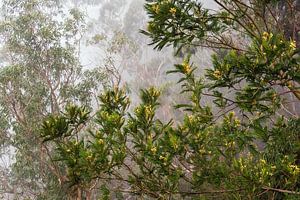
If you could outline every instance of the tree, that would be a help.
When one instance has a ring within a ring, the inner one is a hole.
[[[99,68],[83,72],[78,56],[80,39],[84,33],[85,25],[83,14],[74,8],[66,13],[56,1],[44,0],[38,1],[32,0],[12,1],[8,0],[3,3],[3,14],[0,26],[1,41],[3,45],[2,56],[5,60],[0,70],[0,106],[1,114],[0,123],[1,143],[10,153],[15,155],[9,162],[9,167],[2,173],[6,176],[1,181],[5,183],[1,189],[1,194],[11,195],[15,198],[46,199],[63,199],[67,195],[62,187],[65,180],[63,166],[57,166],[53,164],[53,147],[45,146],[39,136],[39,131],[42,121],[50,114],[59,114],[63,107],[72,102],[90,107],[93,95],[106,85],[108,75]]]
[[[187,46],[201,46],[214,49],[215,53],[212,57],[212,66],[202,75],[197,74],[197,66],[191,62],[189,56],[168,73],[176,73],[182,75],[178,82],[181,86],[181,92],[190,99],[187,103],[175,105],[177,109],[182,109],[186,115],[182,121],[162,122],[156,115],[159,104],[160,93],[155,87],[141,91],[141,102],[132,113],[126,113],[129,101],[124,91],[118,88],[104,92],[100,97],[101,103],[96,115],[96,122],[77,130],[89,117],[84,107],[75,106],[67,107],[64,115],[50,117],[43,125],[41,136],[47,144],[55,146],[59,157],[59,164],[66,166],[72,172],[67,176],[76,188],[91,184],[93,180],[102,181],[102,198],[109,198],[109,191],[140,196],[144,198],[171,199],[183,199],[187,197],[198,199],[216,198],[221,199],[299,199],[300,150],[299,92],[300,64],[297,29],[299,20],[298,0],[283,1],[279,0],[268,1],[214,0],[219,6],[219,10],[214,11],[203,8],[198,1],[188,0],[155,0],[144,4],[150,18],[147,31],[141,31],[150,37],[156,49],[160,49],[172,44],[178,50]],[[202,103],[206,97],[210,97],[211,105]],[[288,16],[287,21],[283,20],[283,15]],[[111,180],[120,184],[111,185]],[[78,198],[84,196],[79,193]]]
[[[109,70],[114,68],[119,70],[119,74],[116,74],[120,81],[120,84],[126,84],[132,100],[132,105],[136,105],[138,102],[139,90],[154,85],[164,89],[163,90],[170,95],[163,96],[159,114],[168,120],[171,117],[177,117],[173,112],[179,113],[179,111],[174,111],[168,103],[175,100],[176,96],[172,95],[173,91],[178,91],[178,87],[170,80],[166,82],[165,72],[170,69],[169,63],[176,63],[172,54],[173,49],[169,48],[161,52],[157,52],[147,45],[148,40],[147,36],[140,34],[138,29],[146,27],[147,16],[143,6],[144,2],[138,0],[122,2],[121,4],[119,0],[105,2],[99,11],[101,13],[89,31],[96,35],[88,42],[93,49],[93,53],[95,58],[106,56],[100,62]],[[122,17],[117,18],[113,16],[117,15]],[[92,59],[90,60],[94,61],[97,59]]]

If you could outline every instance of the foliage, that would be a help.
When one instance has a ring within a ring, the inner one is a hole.
[[[212,59],[212,65],[201,77],[197,73],[197,65],[192,63],[189,56],[180,64],[175,65],[175,69],[168,72],[179,74],[181,78],[178,83],[181,87],[181,94],[189,98],[188,103],[176,105],[176,109],[182,109],[186,115],[182,121],[162,122],[157,116],[159,105],[160,91],[153,87],[141,91],[141,103],[130,113],[126,112],[130,102],[124,91],[118,87],[104,92],[98,97],[101,103],[95,116],[91,115],[85,107],[69,105],[62,114],[51,116],[44,122],[40,132],[46,146],[53,146],[56,150],[56,165],[64,166],[67,172],[66,177],[69,188],[77,190],[76,199],[92,199],[95,183],[100,181],[103,200],[118,194],[127,195],[136,195],[146,199],[152,198],[161,199],[182,199],[188,197],[194,199],[299,199],[300,169],[299,122],[299,79],[300,75],[298,41],[297,36],[290,34],[291,27],[297,27],[297,22],[294,18],[298,1],[284,1],[291,6],[284,10],[290,23],[283,21],[280,9],[285,3],[281,1],[252,1],[248,3],[238,0],[214,1],[221,8],[216,11],[204,9],[198,1],[188,0],[157,0],[146,3],[145,7],[150,18],[148,30],[142,32],[149,36],[159,50],[170,44],[179,49],[185,46],[205,46],[217,50]],[[211,105],[203,103],[203,98],[211,98]]]

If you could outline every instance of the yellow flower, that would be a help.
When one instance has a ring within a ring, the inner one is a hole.
[[[103,139],[99,139],[98,142],[100,145],[104,144],[104,140]]]
[[[175,10],[177,9],[173,7],[168,11],[173,15],[175,15],[177,10]]]
[[[158,4],[153,4],[152,6],[152,10],[157,14],[158,14],[160,9]]]
[[[266,164],[266,160],[262,159],[260,159],[261,164],[265,165]]]
[[[239,127],[241,123],[239,119],[235,119],[235,122],[234,120],[236,127]]]
[[[153,111],[152,107],[150,105],[146,105],[148,106],[145,106],[145,113],[146,117],[152,116],[151,115]]]
[[[298,175],[300,172],[300,168],[296,165],[290,164],[289,167],[290,174],[291,172],[294,176],[298,176]]]
[[[264,32],[262,38],[264,39],[262,40],[267,40],[269,36],[269,33],[268,32]]]
[[[290,47],[293,51],[296,50],[296,43],[293,39],[290,43]]]
[[[188,119],[190,123],[194,123],[196,119],[195,120],[195,116],[191,115],[190,116],[189,114]]]
[[[151,150],[151,151],[154,155],[157,151],[157,148],[156,147],[152,147]]]
[[[167,161],[167,157],[161,156],[160,155],[159,160]]]
[[[213,76],[217,78],[218,79],[220,79],[222,74],[221,73],[219,70],[215,70],[213,74]]]
[[[199,153],[201,154],[205,154],[206,153],[205,149],[199,149]]]
[[[154,97],[158,97],[160,95],[160,91],[154,87],[151,87],[149,90],[150,95]]]
[[[183,64],[183,71],[185,74],[190,72],[191,70],[191,68],[189,64],[185,62]]]
[[[140,115],[141,111],[141,109],[142,108],[138,107],[137,108],[136,107],[134,111],[136,115]]]
[[[295,165],[291,164],[289,167],[293,169],[296,169],[298,167]]]

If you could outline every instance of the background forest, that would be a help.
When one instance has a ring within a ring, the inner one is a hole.
[[[1,49],[0,59],[0,199],[74,199],[78,200],[105,199],[300,199],[300,120],[300,55],[300,0],[136,0],[74,0],[65,2],[50,0],[2,0],[0,30]]]

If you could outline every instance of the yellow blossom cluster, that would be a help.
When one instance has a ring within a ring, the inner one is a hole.
[[[175,15],[177,10],[175,9],[177,8],[174,7],[170,8],[169,12],[173,15]]]
[[[153,110],[152,106],[148,105],[146,106],[145,107],[145,116],[148,117],[152,115],[153,111]]]
[[[289,47],[290,47],[292,51],[295,51],[296,49],[296,43],[293,39],[290,43]]]
[[[160,91],[157,89],[153,87],[151,89],[150,87],[150,92],[151,96],[158,97],[160,95]]]
[[[231,111],[225,119],[224,117],[224,123],[229,124],[231,124],[235,127],[239,127],[241,125],[241,121],[240,120],[236,115],[234,111]]]
[[[140,107],[136,107],[134,111],[137,115],[140,114],[141,110],[141,108]]]
[[[239,127],[241,123],[239,119],[237,117],[234,121],[234,125],[237,127]]]
[[[203,149],[205,148],[200,148],[199,150],[199,154],[204,155],[211,155],[212,152],[208,150]]]
[[[222,75],[220,71],[219,70],[215,70],[213,74],[213,76],[217,78],[218,79],[220,79]]]
[[[272,33],[264,32],[262,38],[262,39],[266,41],[267,40],[273,37],[273,34]]]
[[[156,147],[152,147],[151,150],[151,151],[154,155],[155,153],[156,155],[157,149]]]
[[[237,163],[242,173],[243,172],[244,172],[245,167],[246,169],[246,164],[245,164],[243,159],[238,159]]]
[[[201,154],[205,154],[206,153],[205,149],[201,148],[200,150],[199,148],[199,153]]]
[[[157,3],[152,5],[152,9],[157,15],[159,12],[160,8],[158,4]]]
[[[183,69],[183,73],[187,74],[191,72],[191,68],[188,62],[189,61],[185,61],[182,63]]]
[[[196,118],[194,115],[189,115],[188,118],[189,123],[193,124],[194,123],[195,123],[197,119]]]
[[[159,155],[159,159],[162,160],[166,160],[166,157],[165,157],[161,155],[160,157]]]
[[[266,160],[264,159],[260,159],[260,163],[263,165],[266,165]]]
[[[162,164],[167,165],[167,160],[169,159],[165,156],[160,155],[159,157],[159,161],[160,160],[164,162],[164,163]]]
[[[103,139],[99,139],[98,142],[101,146],[102,145],[104,144],[104,140]]]
[[[289,166],[289,171],[294,175],[300,175],[300,169],[297,165],[291,164]]]
[[[235,146],[236,142],[235,144],[235,141],[229,141],[231,142],[226,142],[225,145],[226,147],[230,147],[230,148]]]

